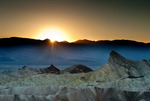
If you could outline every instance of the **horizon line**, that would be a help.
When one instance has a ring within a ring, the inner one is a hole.
[[[110,41],[121,40],[132,41],[136,42],[141,43],[149,44],[150,42],[145,42],[131,39],[125,39],[121,38],[119,39],[109,39],[111,40],[107,39],[101,40],[102,39],[97,40],[85,39],[80,39],[73,41],[69,41],[65,40],[61,41],[53,41],[56,42],[64,42],[73,43],[81,40],[82,41],[86,40],[87,41],[97,42],[100,41]],[[35,38],[23,37],[19,37],[14,36],[10,37],[0,37],[0,39],[11,38],[19,38],[28,39],[39,40],[44,41],[42,40],[47,40],[47,39],[51,41],[52,42],[50,38],[42,39]]]

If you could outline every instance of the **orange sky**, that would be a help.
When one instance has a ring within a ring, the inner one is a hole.
[[[38,37],[44,32],[41,32],[45,29],[56,28],[54,29],[62,30],[62,33],[68,37],[64,40],[70,41],[74,41],[79,39],[100,40],[126,39],[146,42],[150,42],[150,10],[149,12],[150,6],[150,2],[145,0],[141,0],[131,1],[128,0],[124,1],[117,0],[113,2],[111,0],[106,2],[93,0],[94,1],[86,0],[65,0],[63,1],[59,0],[55,1],[49,0],[50,1],[36,0],[8,0],[4,1],[0,1],[0,37],[14,37],[40,38],[40,40],[42,36]]]

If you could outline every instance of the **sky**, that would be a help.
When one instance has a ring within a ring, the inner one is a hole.
[[[80,39],[99,40],[127,39],[145,42],[150,42],[150,1],[148,0],[100,0],[44,0],[0,0],[0,38],[9,37],[20,37],[40,39],[44,38],[44,32],[50,29],[55,29],[53,37],[59,37],[63,38],[68,41],[75,41]]]

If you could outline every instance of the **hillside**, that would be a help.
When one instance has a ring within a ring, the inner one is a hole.
[[[35,99],[37,99],[37,101],[41,101],[38,99],[39,97],[42,99],[46,99],[45,101],[51,100],[52,101],[62,100],[69,101],[77,101],[75,100],[84,101],[98,101],[102,100],[109,101],[130,101],[130,100],[134,101],[138,101],[142,100],[145,101],[149,101],[150,95],[149,91],[150,85],[150,60],[135,61],[127,59],[122,56],[118,53],[114,51],[112,51],[109,58],[107,63],[98,69],[94,71],[86,73],[72,74],[59,74],[61,75],[55,74],[41,74],[18,77],[16,76],[12,76],[7,74],[3,75],[4,78],[0,81],[1,87],[0,92],[1,94],[0,99],[8,97],[7,99],[12,98],[18,99],[21,101],[23,101],[23,99],[31,99],[31,101]],[[28,97],[32,94],[34,96],[30,97]],[[17,94],[14,97],[13,94]]]

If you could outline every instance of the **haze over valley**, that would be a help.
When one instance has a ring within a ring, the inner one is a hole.
[[[82,64],[88,66],[93,69],[96,69],[105,64],[106,64],[107,60],[108,60],[109,54],[112,50],[114,50],[118,52],[130,59],[137,61],[144,59],[149,59],[150,55],[150,44],[146,43],[139,42],[127,40],[115,40],[111,41],[107,40],[94,41],[86,40],[79,40],[75,42],[70,43],[68,42],[55,42],[53,43],[49,41],[51,40],[39,40],[23,38],[11,37],[13,38],[4,38],[0,39],[0,49],[1,47],[0,54],[1,54],[0,59],[1,70],[7,70],[18,69],[24,66],[28,66],[37,68],[41,67],[45,67],[50,65],[52,64],[56,66],[60,69],[64,69],[70,66],[77,64]]]

